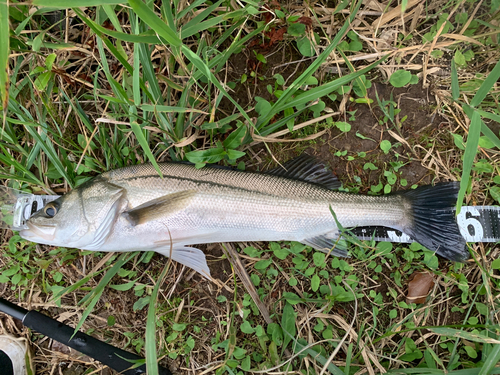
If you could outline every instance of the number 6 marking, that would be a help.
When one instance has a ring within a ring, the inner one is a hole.
[[[469,206],[467,207],[462,207],[460,213],[457,217],[457,222],[459,226],[462,235],[466,240],[468,242],[478,242],[482,240],[484,233],[483,227],[478,219],[471,217],[467,218],[466,215],[467,212],[474,216],[479,217],[480,215],[479,211],[473,206]],[[473,235],[470,230],[469,226],[473,227]]]

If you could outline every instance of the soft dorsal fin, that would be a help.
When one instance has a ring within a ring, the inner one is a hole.
[[[305,154],[303,154],[293,159],[288,161],[281,166],[267,171],[265,173],[287,178],[305,181],[317,184],[332,190],[338,189],[341,185],[340,181],[337,178],[328,168],[324,163],[318,161],[312,156]]]

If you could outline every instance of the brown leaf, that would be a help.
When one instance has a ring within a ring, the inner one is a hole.
[[[269,47],[271,46],[277,42],[283,40],[283,36],[286,32],[287,31],[287,27],[283,27],[278,29],[273,29],[268,32],[267,32],[264,34],[270,38],[270,40],[268,45]]]
[[[421,272],[414,273],[412,279],[408,285],[408,290],[406,302],[420,304],[425,303],[427,297],[431,290],[434,285],[434,275],[427,271]]]
[[[304,17],[301,17],[295,22],[300,23],[301,23],[305,25],[309,30],[312,29],[312,25],[313,23],[311,18],[303,16]]]

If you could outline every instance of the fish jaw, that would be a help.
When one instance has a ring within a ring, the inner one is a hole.
[[[20,231],[20,236],[23,238],[33,242],[49,245],[53,243],[55,236],[56,229],[56,225],[36,225],[28,221],[27,224],[28,228]]]

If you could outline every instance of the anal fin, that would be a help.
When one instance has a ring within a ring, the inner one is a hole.
[[[347,253],[347,244],[344,240],[337,238],[330,238],[324,235],[320,235],[315,237],[305,239],[300,241],[301,242],[317,250],[334,255],[334,256],[347,258],[351,256]]]

